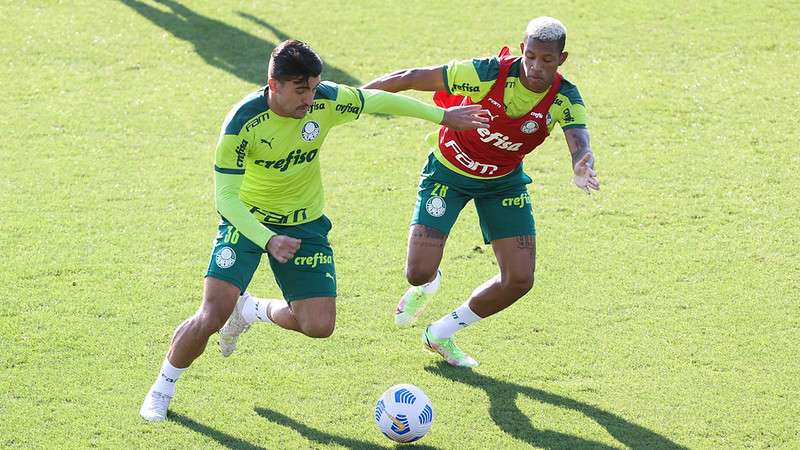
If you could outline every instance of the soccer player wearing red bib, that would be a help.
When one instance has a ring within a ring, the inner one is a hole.
[[[427,348],[440,354],[452,365],[472,367],[478,362],[456,346],[453,337],[455,332],[507,308],[532,288],[535,268],[535,226],[527,185],[533,181],[523,170],[523,158],[545,140],[556,123],[563,129],[572,159],[575,185],[589,193],[599,189],[586,123],[586,111],[578,90],[557,71],[569,56],[564,50],[567,29],[557,19],[540,17],[530,21],[520,46],[523,56],[512,56],[506,47],[496,57],[398,71],[376,79],[363,87],[394,92],[406,90],[435,91],[434,101],[441,106],[478,104],[490,112],[490,128],[462,131],[441,127],[438,138],[423,170],[409,236],[405,276],[411,285],[396,308],[395,323],[401,327],[411,326],[420,316],[441,282],[440,264],[448,234],[463,207],[472,199],[475,203],[484,240],[492,245],[501,272],[475,289],[469,299],[451,313],[427,326],[422,337]]]

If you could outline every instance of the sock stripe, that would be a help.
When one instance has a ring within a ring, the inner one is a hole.
[[[467,301],[453,311],[432,324],[429,329],[432,335],[439,339],[445,339],[450,337],[456,332],[482,319],[470,309]]]

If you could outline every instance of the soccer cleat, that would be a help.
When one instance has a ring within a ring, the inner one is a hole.
[[[142,404],[140,410],[140,416],[146,420],[152,422],[165,420],[167,415],[168,407],[172,397],[156,391],[149,391]]]
[[[241,310],[245,302],[250,295],[246,291],[239,299],[234,309],[226,323],[220,330],[218,344],[223,357],[227,357],[235,351],[237,345],[237,341],[240,335],[249,329],[250,325],[243,318]]]
[[[401,328],[406,328],[411,326],[417,321],[424,311],[425,308],[434,294],[425,293],[422,286],[411,286],[401,298],[396,308],[395,315],[395,325]],[[440,271],[437,276],[442,276]]]
[[[455,345],[454,339],[452,337],[445,339],[436,339],[430,332],[430,324],[425,330],[422,336],[423,343],[428,350],[439,354],[451,365],[459,367],[474,367],[479,364],[475,359],[465,353]]]

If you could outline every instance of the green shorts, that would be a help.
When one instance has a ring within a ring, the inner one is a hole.
[[[535,235],[535,223],[527,187],[533,180],[524,172],[521,165],[512,172],[502,177],[491,179],[476,179],[456,173],[445,166],[431,153],[421,175],[416,204],[412,219],[412,224],[421,224],[435,229],[448,235],[460,212],[470,200],[474,200],[484,240],[487,244],[494,240],[517,236]]]
[[[276,281],[282,292],[285,300],[290,301],[319,297],[336,297],[336,278],[332,248],[327,237],[332,225],[329,219],[324,215],[314,221],[293,226],[265,225],[273,232],[303,240],[293,259],[285,263],[280,263],[268,254],[269,262]],[[224,280],[237,286],[242,293],[246,290],[261,260],[261,256],[266,252],[257,245],[242,235],[224,217],[220,223],[214,244],[206,276]]]

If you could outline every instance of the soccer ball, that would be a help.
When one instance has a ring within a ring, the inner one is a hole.
[[[412,384],[398,384],[387,389],[377,401],[374,412],[375,422],[383,434],[393,441],[404,443],[415,441],[421,438],[430,430],[433,419],[433,410],[430,400],[422,390]]]

